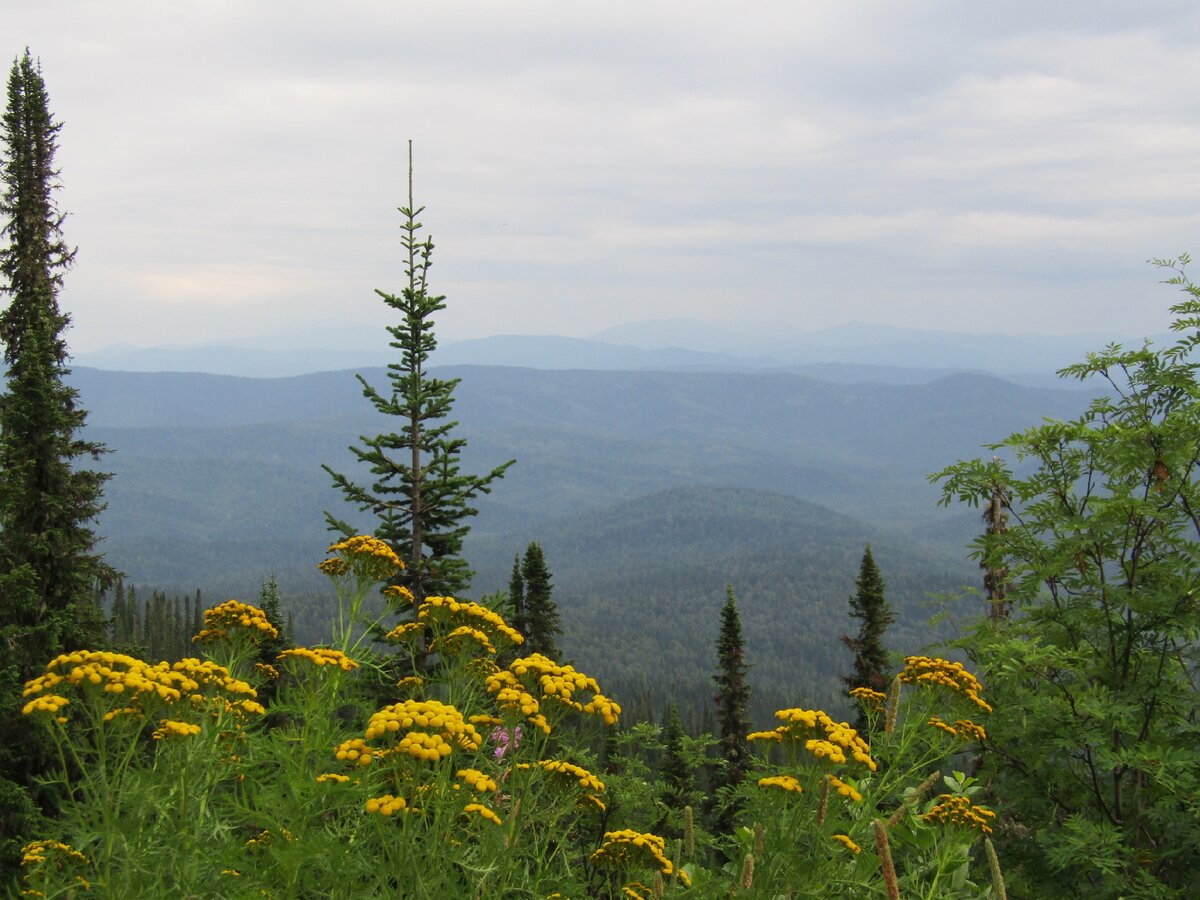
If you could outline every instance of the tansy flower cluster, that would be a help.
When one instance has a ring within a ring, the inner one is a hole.
[[[237,635],[244,635],[255,641],[262,639],[264,636],[272,638],[278,637],[278,629],[268,621],[262,609],[232,599],[204,612],[204,628],[191,639],[195,642],[208,643],[229,639]]]
[[[425,683],[423,676],[417,675],[408,675],[397,680],[396,687],[401,691],[413,691],[422,687]]]
[[[408,807],[407,801],[404,797],[385,794],[381,796],[368,799],[365,804],[366,813],[390,816],[399,810],[407,813],[417,811]]]
[[[496,825],[501,825],[502,821],[498,815],[491,809],[479,803],[470,803],[465,806],[463,812],[468,816],[473,813],[477,814],[479,817],[491,822]]]
[[[961,826],[970,829],[976,829],[985,834],[992,833],[991,822],[996,817],[993,811],[981,806],[974,806],[968,797],[962,795],[942,794],[937,799],[936,804],[922,817],[925,821],[936,824]]]
[[[478,793],[494,793],[497,789],[497,785],[494,779],[479,770],[471,768],[458,770],[455,777],[461,780],[472,790]]]
[[[758,780],[758,786],[765,788],[777,788],[782,790],[799,794],[803,792],[803,788],[797,779],[788,775],[780,775],[778,776],[771,776],[762,778]]]
[[[905,667],[898,676],[902,682],[909,684],[944,687],[963,696],[988,713],[992,712],[992,707],[981,698],[982,687],[977,678],[965,669],[961,663],[923,656],[910,656],[905,658]]]
[[[282,651],[277,658],[282,662],[293,659],[306,661],[318,667],[335,666],[343,670],[348,671],[359,668],[358,663],[338,650],[326,648],[311,648],[298,647]]]
[[[635,881],[624,885],[621,889],[621,893],[623,897],[633,898],[633,900],[652,900],[654,894],[653,889],[639,882]]]
[[[426,624],[451,625],[455,627],[463,625],[478,629],[488,635],[493,642],[502,637],[512,644],[522,644],[525,637],[506,623],[502,616],[490,609],[470,601],[459,601],[452,597],[444,596],[432,596],[426,598],[420,607],[418,614],[419,621]]]
[[[24,705],[21,714],[28,715],[40,712],[44,712],[52,714],[60,724],[64,724],[69,720],[64,716],[58,716],[59,711],[69,705],[71,701],[67,698],[54,694],[36,697]]]
[[[390,631],[385,636],[385,640],[399,642],[407,639],[420,633],[424,630],[424,625],[419,622],[408,622],[397,626]]]
[[[477,657],[481,652],[490,655],[495,655],[496,649],[486,633],[479,629],[467,625],[463,625],[455,628],[449,633],[433,641],[430,645],[430,651],[450,655],[471,654]]]
[[[367,765],[371,763],[376,755],[384,755],[384,751],[376,751],[359,738],[353,738],[340,743],[335,749],[335,756],[340,761],[345,761],[358,765]]]
[[[414,596],[412,592],[408,587],[401,585],[392,585],[382,589],[381,593],[386,597],[394,601],[402,601],[410,604],[414,602]]]
[[[437,701],[409,699],[387,706],[372,715],[364,733],[365,742],[402,735],[393,746],[383,751],[370,751],[377,755],[390,754],[409,755],[415,759],[433,762],[450,755],[453,749],[477,750],[483,741],[473,725],[465,721],[457,708]],[[360,765],[364,748],[357,747]]]
[[[328,553],[338,555],[325,560],[318,565],[319,570],[332,577],[338,577],[352,570],[358,578],[384,581],[405,569],[405,565],[387,543],[372,536],[358,535],[330,544]]]
[[[201,692],[210,688],[237,696],[256,697],[256,691],[247,683],[231,677],[226,668],[215,663],[189,658],[172,664],[161,662],[152,666],[131,656],[104,651],[82,651],[60,655],[50,662],[44,674],[26,683],[23,695],[32,699],[22,708],[25,714],[40,712],[60,713],[71,702],[60,694],[48,692],[66,685],[83,692],[98,689],[104,693],[128,696],[127,704],[104,715],[107,722],[121,715],[142,715],[148,702],[177,703],[186,698],[203,703],[208,700]]]
[[[804,741],[804,748],[818,757],[840,765],[846,762],[848,753],[856,761],[866,766],[872,771],[876,771],[878,765],[869,754],[870,747],[847,722],[835,722],[824,711],[794,708],[776,711],[776,717],[787,723],[770,732],[755,732],[747,736],[747,740]]]
[[[945,723],[939,716],[935,715],[929,719],[928,724],[960,740],[967,741],[984,741],[987,736],[984,728],[970,720],[959,719],[952,725]]]
[[[530,694],[516,676],[510,670],[499,670],[486,677],[485,684],[488,692],[495,695],[495,701],[500,709],[511,714],[525,716],[531,723],[549,734],[551,730],[549,723],[541,712],[537,699]]]
[[[631,829],[605,832],[603,845],[590,856],[591,861],[597,864],[612,867],[624,867],[634,865],[648,865],[656,867],[665,876],[670,876],[674,871],[674,867],[670,859],[666,856],[664,839],[654,834],[641,833]],[[678,874],[679,878],[686,886],[690,886],[690,879],[684,871],[680,870]]]
[[[594,775],[586,769],[562,760],[547,759],[540,760],[535,764],[547,772],[564,776],[568,779],[577,782],[580,787],[587,791],[600,792],[605,791],[605,785]],[[530,764],[519,764],[519,768],[530,768]]]
[[[48,853],[63,859],[82,864],[86,864],[88,860],[85,855],[66,844],[55,840],[36,840],[22,847],[22,866],[31,866],[43,864],[47,861]]]
[[[541,699],[548,699],[582,712],[599,716],[609,725],[615,725],[621,712],[619,704],[599,692],[599,686],[593,678],[577,671],[571,665],[561,665],[541,654],[533,654],[513,661],[506,670],[498,670],[487,676],[485,684],[489,692],[495,694],[497,703],[504,709],[527,716],[531,722],[549,733],[549,725],[540,713],[538,701],[520,679],[531,675],[537,678]],[[586,705],[573,698],[578,691],[589,691],[593,695]]]
[[[852,689],[848,692],[849,696],[857,700],[864,705],[867,709],[877,712],[882,712],[887,696],[885,693],[874,690],[868,687],[857,687]]]
[[[165,719],[160,722],[159,728],[153,732],[152,737],[156,740],[163,740],[169,738],[184,738],[198,735],[202,728],[197,724],[182,721]]]
[[[839,795],[846,797],[855,802],[861,802],[863,798],[860,792],[853,787],[832,774],[826,776],[830,786],[836,790]]]

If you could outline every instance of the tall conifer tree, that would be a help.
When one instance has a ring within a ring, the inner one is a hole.
[[[745,660],[745,650],[735,594],[731,586],[727,588],[727,599],[721,611],[721,627],[716,645],[718,666],[714,681],[718,690],[714,696],[719,744],[726,765],[713,781],[715,787],[734,788],[743,781],[750,765],[750,752],[746,737],[749,730],[748,705],[749,701],[748,666]],[[716,825],[719,831],[726,833],[731,832],[737,807],[727,803],[718,813]]]
[[[551,575],[539,543],[533,542],[527,546],[521,572],[524,588],[524,615],[527,625],[526,642],[522,647],[522,652],[539,653],[556,660],[559,654],[554,635],[562,634],[557,604],[553,601]]]
[[[460,554],[469,527],[465,521],[477,512],[470,504],[478,495],[489,493],[493,482],[504,474],[512,460],[481,476],[462,474],[459,457],[467,441],[452,434],[458,423],[448,420],[458,379],[438,379],[429,372],[429,358],[436,346],[433,315],[445,308],[445,297],[428,292],[428,278],[434,246],[430,239],[419,239],[421,208],[414,206],[412,187],[412,146],[409,142],[409,204],[401,208],[406,284],[398,295],[376,290],[385,303],[400,314],[400,322],[388,328],[391,347],[401,352],[399,362],[388,365],[389,388],[377,389],[359,374],[363,394],[380,413],[401,419],[401,432],[360,438],[362,445],[349,447],[358,462],[366,467],[373,480],[368,486],[324,466],[348,501],[377,518],[374,535],[388,542],[409,567],[395,582],[409,588],[418,604],[427,596],[458,593],[470,583],[471,572]],[[356,531],[347,522],[327,513],[330,526],[346,535]]]
[[[889,665],[888,654],[883,642],[883,636],[888,626],[894,622],[894,616],[885,598],[885,583],[875,562],[869,545],[866,545],[860,565],[860,572],[856,582],[856,593],[849,599],[850,615],[861,623],[857,637],[843,635],[842,639],[853,655],[853,672],[842,679],[848,688],[866,687],[881,692],[887,691],[889,680]]]
[[[519,555],[515,555],[509,585],[509,597],[512,608],[512,627],[523,635],[527,636],[529,627],[527,606],[525,598],[524,582],[521,571],[521,561]]]
[[[81,464],[85,457],[98,458],[104,447],[78,437],[86,417],[75,390],[63,382],[69,371],[65,333],[70,318],[59,309],[58,292],[74,254],[60,230],[64,219],[53,198],[59,175],[53,164],[61,125],[52,117],[40,68],[27,50],[11,67],[2,126],[3,157],[0,161],[0,290],[9,300],[0,315],[0,331],[7,377],[7,392],[0,396],[0,697],[0,846],[0,855],[10,850],[26,802],[18,792],[31,784],[40,760],[38,745],[19,715],[19,683],[30,678],[57,653],[102,640],[105,631],[96,598],[97,584],[112,581],[112,573],[95,550],[96,539],[90,524],[102,508],[102,486],[107,477]]]
[[[677,703],[671,702],[664,720],[662,734],[664,747],[660,775],[662,786],[660,797],[663,803],[672,810],[681,810],[691,802],[694,782],[694,773],[684,754],[684,731]]]

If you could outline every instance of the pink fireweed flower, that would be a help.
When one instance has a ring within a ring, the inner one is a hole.
[[[494,753],[497,760],[502,759],[509,749],[515,750],[521,739],[521,728],[519,724],[510,730],[500,727],[494,727],[489,736],[489,740],[497,746]]]

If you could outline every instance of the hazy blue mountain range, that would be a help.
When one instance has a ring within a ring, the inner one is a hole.
[[[808,332],[770,325],[720,325],[684,320],[663,320],[627,324],[584,338],[543,335],[502,335],[462,341],[444,341],[433,357],[437,365],[491,365],[546,369],[743,371],[766,370],[790,371],[832,381],[876,381],[884,383],[922,383],[956,372],[994,373],[1019,383],[1050,385],[1055,371],[1107,342],[1094,336],[1024,336],[975,335],[856,324]],[[76,356],[77,365],[123,371],[188,371],[260,377],[282,377],[314,372],[385,365],[392,357],[384,330],[340,329],[327,334],[298,332],[286,337],[251,338],[219,345],[142,347],[120,345]]]

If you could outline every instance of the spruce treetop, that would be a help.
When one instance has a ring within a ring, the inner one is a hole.
[[[462,473],[459,458],[467,441],[452,434],[458,423],[449,419],[458,380],[433,377],[428,368],[429,356],[437,346],[432,315],[445,308],[445,296],[429,293],[428,280],[434,246],[432,240],[420,238],[422,208],[414,205],[412,185],[412,146],[409,142],[409,194],[407,206],[401,207],[406,284],[398,295],[376,289],[376,294],[399,314],[400,322],[388,327],[390,346],[400,352],[400,361],[387,366],[388,387],[381,391],[357,375],[363,394],[380,413],[401,419],[400,432],[360,437],[361,445],[349,447],[359,464],[358,477],[368,472],[372,479],[369,485],[324,467],[349,502],[379,520],[373,534],[390,544],[408,567],[396,581],[410,588],[418,603],[426,596],[457,594],[468,585],[472,574],[460,554],[470,518],[478,512],[470,504],[480,494],[487,494],[512,462],[504,463],[483,476]],[[330,527],[346,535],[357,532],[346,521],[327,513]]]

